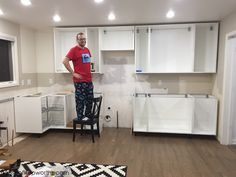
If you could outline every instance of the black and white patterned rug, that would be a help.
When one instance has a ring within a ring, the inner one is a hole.
[[[20,166],[18,170],[24,175],[25,174],[32,174],[29,176],[47,176],[46,174],[51,170],[49,169],[54,169],[54,173],[56,168],[58,173],[60,168],[60,174],[64,174],[64,176],[73,177],[126,177],[127,173],[127,166],[119,165],[107,165],[87,164],[67,163],[44,162],[27,161],[22,161]]]

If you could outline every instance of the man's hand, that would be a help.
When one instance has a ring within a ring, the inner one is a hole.
[[[78,79],[82,79],[82,76],[81,75],[77,73],[73,73],[73,77],[77,78]]]

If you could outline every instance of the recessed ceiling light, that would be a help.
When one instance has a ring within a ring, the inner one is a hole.
[[[105,0],[93,0],[97,3],[101,3]]]
[[[30,6],[31,5],[31,1],[29,0],[21,0],[21,3],[25,6]]]
[[[110,12],[108,16],[108,19],[112,21],[113,20],[117,19],[116,18],[115,14],[112,12]]]
[[[173,18],[175,16],[175,12],[173,10],[169,10],[166,15],[167,18]]]
[[[3,11],[0,9],[0,15],[4,15]]]
[[[53,16],[54,23],[55,22],[60,22],[61,21],[61,17],[57,14]]]

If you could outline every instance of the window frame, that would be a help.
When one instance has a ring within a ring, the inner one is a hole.
[[[11,43],[12,60],[12,69],[13,81],[10,81],[0,82],[0,88],[10,87],[14,86],[18,86],[19,84],[19,77],[18,60],[17,42],[17,38],[18,37],[14,36],[8,34],[2,33],[0,31],[0,39],[10,41]]]

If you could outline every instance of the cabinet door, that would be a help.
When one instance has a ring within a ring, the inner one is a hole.
[[[44,106],[41,107],[41,98],[39,97],[29,97],[25,96],[27,97],[16,97],[15,100],[15,110],[16,128],[16,132],[19,133],[41,133],[43,132],[42,117],[42,113],[46,112],[47,108]],[[46,118],[43,119],[46,120]],[[44,116],[46,115],[45,113]]]
[[[205,72],[212,73],[216,72],[217,53],[218,39],[218,23],[208,23],[204,24],[196,24],[196,31],[195,50],[194,68],[194,72]]]
[[[62,63],[63,60],[67,53],[69,52],[70,48],[74,47],[77,44],[76,39],[76,35],[80,32],[82,32],[86,34],[86,28],[55,28],[54,31],[54,50],[55,64],[55,68],[56,72],[61,73],[68,73],[68,72]]]
[[[132,26],[128,26],[124,27],[108,27],[100,28],[100,40],[101,50],[134,50],[134,27]]]
[[[99,42],[99,29],[97,28],[88,28],[87,31],[87,45],[91,53],[91,63],[92,61],[93,65],[91,65],[91,72],[95,72],[97,73],[101,72],[100,63],[100,59]]]
[[[192,120],[193,112],[193,99],[189,98],[184,98],[184,96],[176,95],[169,95],[171,96],[166,95],[164,96],[158,95],[156,96],[154,95],[149,98],[148,107],[149,107],[149,111],[148,118],[149,116],[148,132],[155,132],[176,133],[191,133]]]
[[[194,115],[193,124],[193,128],[192,133],[195,134],[215,135],[216,135],[216,131],[217,115],[217,100],[214,98],[206,98],[198,96],[195,96]]]
[[[143,73],[148,72],[149,60],[149,28],[150,27],[146,26],[135,27],[135,59],[136,69],[136,73]]]
[[[179,24],[181,25],[165,25],[151,26],[150,41],[150,55],[149,72],[164,73],[176,73],[193,72],[194,64],[194,56],[195,34],[195,26],[193,25]]]
[[[133,122],[133,131],[136,132],[147,132],[148,128],[148,114],[147,99],[148,98],[143,95],[139,95],[136,97],[134,97],[134,105]]]

